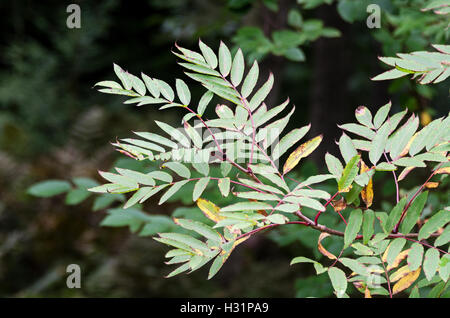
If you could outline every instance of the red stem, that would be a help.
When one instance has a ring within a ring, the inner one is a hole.
[[[394,234],[398,232],[399,225],[400,225],[404,218],[408,209],[414,200],[417,196],[424,188],[426,184],[432,178],[443,163],[442,163],[437,166],[437,167],[428,178],[415,193],[405,207],[402,212],[402,214],[398,222],[395,226],[393,230],[393,232]]]
[[[339,194],[339,191],[335,193],[324,205],[325,208],[329,205],[334,198]],[[317,227],[319,217],[322,212],[323,211],[319,211],[316,215],[314,221],[314,223]],[[345,223],[345,220],[344,221]]]

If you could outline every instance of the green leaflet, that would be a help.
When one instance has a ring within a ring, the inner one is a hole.
[[[388,265],[392,265],[394,261],[403,248],[406,243],[406,239],[402,238],[397,238],[392,241],[393,242],[389,245],[388,249],[389,247],[387,254],[387,258],[386,258]]]
[[[407,263],[410,270],[413,271],[417,269],[421,266],[422,262],[423,255],[424,249],[421,243],[413,243],[410,250],[408,254]]]
[[[347,189],[352,183],[354,179],[358,173],[358,163],[360,159],[360,155],[356,155],[350,159],[347,164],[343,172],[341,177],[338,182],[338,187],[339,191],[342,191]]]
[[[352,211],[345,230],[344,237],[344,248],[348,247],[353,241],[356,237],[361,227],[363,219],[362,213],[363,212],[359,209]]]
[[[300,257],[294,257],[296,258],[292,259],[290,265],[292,265],[300,263],[311,263],[313,264],[316,271],[317,276],[318,275],[328,270],[326,269],[328,268],[323,267],[322,264],[318,263],[318,262],[302,256],[298,256]]]
[[[148,90],[152,95],[153,97],[157,98],[160,96],[160,92],[156,82],[151,78],[145,74],[143,73],[141,73],[141,77],[142,77],[146,86]]]
[[[358,154],[354,145],[353,144],[351,139],[350,139],[344,132],[339,140],[339,147],[341,154],[347,164],[354,156]]]
[[[307,197],[302,197],[290,196],[285,198],[285,201],[293,203],[297,203],[301,205],[302,206],[308,207],[319,211],[325,211],[325,207],[318,201],[314,199]]]
[[[295,189],[300,189],[300,188],[308,186],[312,184],[316,184],[330,179],[334,179],[334,176],[330,174],[324,174],[322,175],[318,175],[309,177],[304,181],[297,185]]]
[[[385,162],[383,162],[379,164],[375,167],[376,171],[393,171],[397,170],[397,167],[395,165]]]
[[[202,96],[199,102],[197,110],[198,114],[203,115],[204,111],[205,111],[207,106],[211,100],[214,95],[213,92],[207,91]]]
[[[349,132],[353,133],[371,140],[375,137],[375,132],[369,128],[365,126],[351,123],[350,124],[338,125],[338,127]]]
[[[205,252],[209,251],[209,249],[205,243],[188,235],[179,233],[158,233],[161,238],[172,240],[184,244],[188,246],[192,249],[196,249],[202,251],[200,252]]]
[[[173,195],[180,190],[180,188],[188,182],[188,180],[182,180],[184,181],[175,182],[164,194],[160,199],[159,203],[158,204],[160,205],[166,201]]]
[[[401,217],[402,212],[406,204],[407,198],[405,197],[400,200],[393,209],[390,213],[388,218],[384,227],[384,232],[387,233],[391,233],[395,226],[397,224]]]
[[[184,122],[184,128],[186,132],[186,133],[193,142],[194,146],[199,149],[201,149],[203,144],[202,138],[201,137],[197,130],[192,127],[188,122]]]
[[[174,100],[174,92],[170,85],[168,84],[164,81],[163,80],[155,79],[156,82],[160,92],[167,100],[172,101]]]
[[[345,194],[345,201],[348,203],[346,204],[351,204],[359,199],[359,195],[363,189],[363,186],[360,185],[356,183],[357,184],[353,184],[350,190],[350,191]]]
[[[416,137],[412,142],[409,150],[409,154],[412,156],[416,155],[418,153],[427,145],[428,141],[430,141],[432,136],[435,131],[439,130],[439,127],[441,123],[441,118],[434,120],[426,126],[421,130],[420,131]]]
[[[272,214],[268,216],[267,217],[266,219],[270,222],[276,224],[284,224],[289,220],[286,217],[281,214]]]
[[[198,198],[202,195],[203,192],[206,188],[210,180],[210,177],[205,177],[200,179],[196,182],[196,183],[194,187],[193,194],[193,201],[196,202]]]
[[[178,142],[184,147],[189,148],[190,144],[190,143],[186,136],[178,130],[171,126],[163,122],[157,121],[154,122],[164,131],[172,137],[172,139]]]
[[[137,188],[139,187],[137,182],[131,178],[116,174],[115,174],[108,172],[99,171],[99,174],[105,179],[111,182],[112,183],[125,187],[132,188]]]
[[[243,54],[241,49],[239,48],[236,53],[234,57],[231,69],[231,81],[234,86],[238,86],[240,83],[242,79],[245,67],[245,64]]]
[[[368,276],[368,268],[358,261],[353,259],[342,257],[339,261],[344,265],[350,269],[354,272],[360,275],[364,276]]]
[[[114,71],[122,83],[123,87],[127,90],[131,90],[132,86],[132,83],[128,75],[128,72],[124,71],[121,67],[116,64],[113,64]]]
[[[165,149],[162,147],[153,143],[148,142],[136,139],[124,138],[126,139],[121,139],[121,141],[138,146],[144,148],[160,152],[165,152]]]
[[[221,235],[216,231],[209,226],[203,223],[196,221],[185,219],[179,219],[175,218],[174,221],[177,224],[186,229],[194,231],[208,239],[210,239],[218,243],[222,242],[223,239]]]
[[[423,269],[426,277],[429,282],[432,279],[436,272],[439,266],[440,255],[438,250],[431,248],[426,251],[426,252],[424,256]]]
[[[161,167],[164,168],[168,168],[176,173],[181,177],[184,178],[189,179],[191,175],[190,170],[183,164],[179,162],[167,162]]]
[[[375,129],[379,129],[381,126],[385,121],[387,117],[391,107],[391,102],[389,102],[389,103],[381,107],[380,108],[375,115],[373,121]]]
[[[218,57],[219,55],[219,69],[221,73],[224,77],[228,76],[229,73],[231,68],[231,54],[227,46],[222,42],[220,44]]]
[[[222,195],[222,196],[226,197],[229,195],[230,189],[230,178],[226,177],[227,178],[222,178],[218,180],[218,186],[220,191]]]
[[[355,111],[355,116],[358,122],[359,122],[363,125],[368,127],[373,128],[372,119],[372,115],[370,111],[367,107],[363,106],[359,106]]]
[[[97,82],[94,86],[99,86],[111,88],[122,89],[122,86],[118,83],[114,81],[99,81],[101,82]]]
[[[425,191],[416,197],[406,212],[406,215],[402,222],[400,226],[400,232],[403,234],[408,234],[412,229],[417,222],[426,203],[428,195],[428,191]]]
[[[372,164],[375,165],[377,164],[384,151],[390,132],[391,126],[391,121],[386,121],[379,129],[376,134],[372,141],[371,146],[369,153],[369,158]]]
[[[250,95],[254,88],[257,82],[259,74],[259,67],[257,61],[255,60],[245,79],[244,80],[241,91],[242,98],[246,98]]]
[[[448,243],[450,240],[450,226],[446,226],[446,227],[442,233],[436,240],[434,244],[434,246],[441,246]]]
[[[338,298],[339,298],[343,297],[346,291],[347,287],[347,281],[346,276],[344,272],[338,268],[334,267],[332,267],[328,269],[328,274],[332,283],[332,285],[335,291]]]
[[[342,164],[339,159],[332,155],[327,152],[325,156],[326,166],[327,164],[328,171],[332,174],[338,179],[340,178],[343,172],[344,168]]]
[[[374,211],[373,211],[369,209],[365,211],[364,210],[363,219],[363,227],[362,225],[363,233],[363,243],[367,245],[372,236],[374,232],[374,224],[375,216]]]
[[[141,95],[145,95],[146,91],[146,87],[143,81],[136,76],[131,74],[128,75],[133,87],[137,93]]]
[[[163,145],[173,148],[177,148],[177,144],[172,141],[166,138],[153,133],[147,132],[133,132],[137,135],[145,139],[162,144]]]
[[[393,162],[393,164],[394,164],[398,166],[411,167],[426,167],[426,164],[422,161],[416,158],[412,157],[403,157]]]
[[[263,84],[253,96],[249,103],[249,107],[252,112],[262,103],[270,92],[273,86],[274,78],[272,73],[270,73],[269,76],[268,80]]]
[[[299,189],[292,192],[292,193],[299,196],[310,197],[314,198],[318,198],[326,200],[330,199],[331,195],[327,192],[322,190],[304,189]]]
[[[202,66],[203,65],[198,65],[187,63],[177,63],[181,66],[195,72],[207,75],[217,76],[216,77],[220,76],[220,73],[208,67]],[[196,80],[197,80],[202,77],[191,76],[190,74],[187,74],[187,75]]]
[[[274,208],[275,210],[284,212],[289,213],[294,213],[298,211],[299,211],[299,205],[297,204],[286,203],[279,205]]]
[[[234,194],[235,196],[240,198],[256,200],[267,201],[279,201],[280,199],[279,197],[273,194],[260,192],[256,191],[247,191],[245,192],[235,192]]]
[[[426,239],[427,238],[433,233],[450,221],[450,212],[445,210],[440,210],[440,211],[431,217],[422,227],[419,232],[418,240]]]
[[[266,203],[262,202],[240,202],[233,204],[226,206],[228,207],[221,208],[220,212],[225,212],[244,211],[252,211],[259,210],[272,209],[272,206]]]
[[[200,40],[199,41],[199,46],[202,53],[206,61],[212,69],[215,69],[217,67],[218,63],[217,58],[214,52],[210,47],[205,44]]]
[[[287,99],[283,103],[277,106],[272,108],[269,110],[267,110],[264,104],[260,107],[258,109],[254,114],[253,118],[255,127],[258,127],[262,125],[268,121],[273,118],[286,108],[290,101],[291,100]],[[250,129],[251,127],[251,123],[249,123]]]
[[[415,117],[409,121],[397,131],[395,136],[393,137],[390,149],[390,157],[394,160],[400,155],[407,145],[411,138],[417,130],[419,123],[419,118]]]
[[[210,269],[208,276],[208,280],[215,276],[220,269],[223,265],[228,257],[228,253],[224,255],[220,255],[216,257],[211,266]]]
[[[273,160],[277,160],[279,158],[291,147],[297,143],[300,139],[304,137],[309,130],[311,125],[309,125],[301,128],[297,128],[289,132],[289,133],[282,137],[280,141],[274,148],[271,155],[273,159]]]
[[[171,175],[165,172],[161,171],[153,171],[147,174],[148,175],[153,178],[159,180],[169,183],[171,183],[173,179]]]
[[[188,105],[189,105],[191,99],[191,95],[190,91],[188,87],[184,81],[180,79],[176,79],[176,86],[177,94],[182,104],[187,106]]]
[[[68,191],[72,188],[69,182],[60,180],[46,180],[32,185],[27,191],[27,193],[38,197],[49,197],[54,196]]]

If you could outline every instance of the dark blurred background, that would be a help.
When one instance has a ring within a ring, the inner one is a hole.
[[[241,47],[248,58],[247,66],[256,58],[261,62],[263,80],[270,70],[275,74],[275,86],[269,97],[268,107],[276,106],[289,96],[296,109],[291,121],[292,129],[312,122],[311,137],[323,132],[325,140],[309,161],[297,173],[301,178],[323,170],[324,150],[337,154],[338,124],[353,121],[355,107],[365,105],[374,112],[391,99],[394,112],[406,107],[419,114],[423,124],[448,112],[448,81],[434,86],[422,86],[407,78],[375,83],[369,79],[386,69],[376,57],[417,50],[431,50],[430,43],[449,43],[449,30],[444,30],[446,18],[419,11],[427,1],[399,0],[360,1],[340,0],[223,0],[57,1],[5,0],[0,3],[0,296],[16,297],[39,296],[68,297],[278,297],[332,296],[327,277],[314,277],[312,266],[289,267],[289,261],[296,256],[321,257],[314,249],[318,234],[307,229],[287,228],[252,238],[235,251],[220,273],[210,281],[206,281],[207,269],[169,279],[162,277],[170,271],[162,262],[166,248],[150,238],[131,234],[127,228],[99,226],[114,199],[107,204],[93,197],[68,205],[64,197],[36,198],[27,193],[27,188],[36,182],[48,179],[69,180],[77,177],[90,178],[99,181],[97,170],[109,170],[114,163],[129,167],[136,164],[114,151],[109,142],[131,135],[131,131],[151,131],[155,128],[154,119],[178,123],[183,115],[177,110],[158,111],[150,106],[139,108],[123,104],[123,98],[98,93],[93,87],[96,82],[115,78],[112,65],[116,63],[134,74],[145,73],[173,83],[175,77],[183,78],[191,85],[194,97],[200,97],[200,87],[186,78],[171,51],[176,43],[197,51],[198,38],[216,50],[221,40],[234,49]],[[151,202],[142,209],[147,213],[161,215],[182,214],[194,206],[179,199],[161,206]],[[82,289],[66,288],[66,265],[79,264],[82,270]],[[381,10],[381,29],[369,29],[366,24],[368,3],[380,4]],[[69,3],[77,3],[81,9],[81,29],[69,29],[66,24]],[[394,188],[389,184],[379,190],[387,199],[393,195]],[[339,246],[329,246],[330,250],[339,250]]]

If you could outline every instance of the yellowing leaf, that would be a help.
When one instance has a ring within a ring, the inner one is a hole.
[[[448,167],[444,167],[437,170],[436,171],[435,173],[438,174],[450,174],[450,166]]]
[[[399,280],[405,276],[411,271],[408,265],[405,265],[399,269],[393,274],[392,274],[390,278],[390,282],[393,283]]]
[[[373,190],[373,184],[372,179],[371,177],[367,185],[362,189],[361,193],[361,197],[364,202],[365,203],[367,208],[368,208],[372,205],[374,193]],[[367,171],[370,170],[366,165],[362,159],[361,161],[361,165],[360,174],[362,174]]]
[[[363,294],[365,294],[365,298],[372,298],[370,291],[366,285],[365,293]]]
[[[407,257],[410,250],[411,249],[407,249],[398,254],[393,263],[387,267],[387,271],[388,271],[394,268],[398,267],[402,260],[403,260]],[[384,259],[384,254],[383,257]]]
[[[424,187],[430,189],[437,188],[439,186],[439,182],[428,182],[426,183],[425,183]]]
[[[219,221],[224,219],[225,218],[219,215],[220,209],[220,208],[213,203],[205,199],[199,198],[196,202],[198,207],[199,207],[206,217],[213,221],[217,223]]]
[[[432,120],[431,115],[426,111],[424,111],[420,113],[420,122],[422,126],[424,126],[428,125],[431,121]]]
[[[325,232],[322,232],[319,237],[318,242],[318,248],[319,252],[326,256],[327,257],[332,260],[336,259],[336,256],[331,253],[324,248],[321,243],[322,240],[327,237],[331,235]]]
[[[293,169],[299,162],[302,158],[306,157],[314,151],[322,141],[323,137],[324,136],[320,135],[304,143],[298,147],[295,151],[291,153],[284,165],[283,170],[283,174],[285,174]]]
[[[393,287],[393,294],[396,294],[406,289],[412,285],[417,279],[419,276],[421,271],[421,267],[420,266],[417,270],[413,271],[410,272],[399,280]]]

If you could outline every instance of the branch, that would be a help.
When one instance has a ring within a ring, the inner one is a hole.
[[[403,220],[406,214],[408,209],[414,200],[417,196],[424,188],[426,184],[436,173],[437,170],[441,167],[443,163],[440,163],[428,178],[415,193],[405,207],[402,212],[402,214],[398,222],[395,226],[393,230],[393,233],[397,233],[398,231],[399,226]]]

